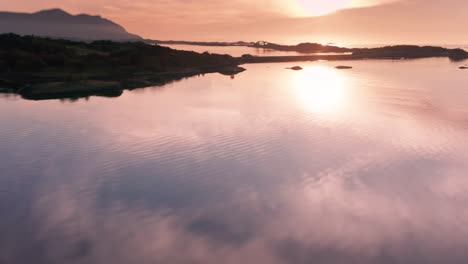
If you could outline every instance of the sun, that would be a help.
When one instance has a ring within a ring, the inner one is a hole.
[[[354,0],[297,0],[297,7],[296,7],[298,11],[301,16],[320,16],[332,13],[338,10],[346,8],[351,6]]]
[[[331,115],[343,113],[348,107],[350,102],[350,88],[344,76],[338,71],[332,68],[316,65],[305,69],[301,72],[297,72],[292,80],[292,85],[297,104],[306,111],[321,115]]]

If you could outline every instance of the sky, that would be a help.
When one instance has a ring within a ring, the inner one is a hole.
[[[351,45],[368,44],[463,44],[468,43],[468,1],[464,0],[293,0],[141,0],[40,0],[0,0],[0,11],[33,12],[44,9],[61,8],[73,14],[85,13],[103,16],[117,22],[131,32],[147,38],[166,40],[224,41],[256,41],[261,40],[289,44],[308,41],[326,43],[331,42]]]

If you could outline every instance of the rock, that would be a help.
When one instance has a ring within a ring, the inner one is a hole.
[[[243,55],[239,58],[240,62],[245,62],[243,63],[247,62],[247,63],[255,59],[256,56],[254,56],[250,54],[245,54]]]
[[[240,57],[244,59],[249,59],[254,58],[254,56],[250,54],[244,54]]]
[[[448,55],[451,60],[456,61],[460,61],[464,60],[468,58],[468,52],[462,49],[453,49],[448,51],[449,55]]]
[[[334,68],[339,69],[351,69],[354,67],[348,66],[343,66],[339,65],[341,66],[337,66]]]
[[[290,69],[296,71],[303,70],[303,68],[299,66],[296,66],[292,67],[286,69]]]
[[[229,75],[230,76],[235,75],[242,72],[246,70],[247,69],[237,66],[227,66],[229,67],[224,67],[218,70],[218,73],[225,75]]]
[[[468,66],[466,65],[464,66],[458,67],[461,69],[468,69]]]

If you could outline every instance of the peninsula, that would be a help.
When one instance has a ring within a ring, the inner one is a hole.
[[[26,98],[33,99],[48,99],[68,97],[83,97],[93,95],[118,95],[125,89],[129,89],[159,85],[186,77],[213,72],[230,75],[243,71],[239,66],[239,60],[228,55],[222,55],[174,50],[170,48],[146,44],[142,42],[126,42],[96,41],[91,43],[9,34],[0,35],[0,92],[16,93]]]

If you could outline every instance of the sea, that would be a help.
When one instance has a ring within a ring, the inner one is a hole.
[[[207,74],[158,86],[126,91],[121,96],[112,98],[95,96],[76,100],[72,99],[32,101],[13,95],[0,95],[0,263],[10,264],[99,263],[212,263],[335,264],[348,263],[371,264],[409,263],[413,264],[468,263],[468,72],[459,68],[464,62],[453,62],[445,58],[409,60],[320,61],[316,62],[257,64],[242,65],[246,71],[234,76]],[[245,47],[224,48],[225,52],[234,55],[249,53],[264,55],[263,51],[246,52]],[[192,50],[220,53],[220,48],[193,46]],[[295,65],[302,66],[302,72],[285,69]],[[337,65],[353,66],[348,70],[336,70]]]

